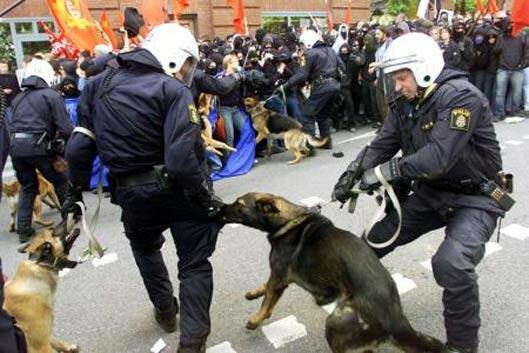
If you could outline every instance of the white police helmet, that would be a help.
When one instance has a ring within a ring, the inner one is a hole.
[[[408,33],[394,40],[390,45],[386,51],[382,62],[379,68],[383,70],[384,76],[403,69],[408,69],[412,72],[419,87],[425,88],[433,84],[441,72],[444,66],[444,61],[442,52],[439,46],[430,36],[420,33]]]
[[[303,32],[300,37],[300,43],[302,44],[308,49],[312,48],[317,41],[321,40],[320,35],[316,32],[313,30],[308,29]]]
[[[42,59],[34,58],[25,66],[24,72],[24,77],[27,78],[31,76],[36,76],[42,79],[51,87],[53,84],[55,73],[51,65],[46,61]]]
[[[166,74],[173,76],[181,70],[186,60],[191,59],[193,63],[192,70],[186,73],[183,79],[184,83],[189,86],[193,78],[193,74],[199,59],[199,51],[197,43],[194,37],[189,30],[176,23],[165,23],[157,26],[153,28],[141,46],[150,52],[161,64]]]

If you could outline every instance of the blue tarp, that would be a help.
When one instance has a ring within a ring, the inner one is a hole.
[[[235,145],[237,151],[231,153],[225,166],[219,171],[214,172],[211,176],[214,181],[245,174],[251,170],[255,159],[255,137],[251,119],[247,112],[241,109],[246,118],[244,126]],[[212,109],[208,118],[212,126],[215,127],[218,116],[216,109]]]
[[[108,187],[108,183],[107,178],[109,171],[107,167],[103,165],[101,161],[99,155],[94,161],[92,168],[92,171],[90,183],[90,189],[96,189],[101,177],[102,179],[103,187]],[[78,124],[77,109],[79,98],[66,98],[65,101],[67,111],[73,126],[77,126]]]

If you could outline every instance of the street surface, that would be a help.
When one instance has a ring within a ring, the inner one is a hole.
[[[55,313],[55,334],[80,345],[82,353],[147,353],[160,338],[168,345],[162,352],[175,352],[179,334],[166,334],[155,323],[150,304],[121,225],[119,209],[105,198],[96,234],[108,250],[108,257],[98,262],[86,262],[62,277],[57,291]],[[208,343],[208,353],[319,353],[330,352],[324,337],[324,326],[327,313],[323,308],[316,306],[312,297],[295,285],[288,288],[271,317],[262,329],[247,331],[244,326],[249,317],[258,310],[261,300],[249,302],[244,299],[244,293],[266,280],[269,274],[268,259],[269,246],[264,233],[241,226],[227,225],[220,234],[216,252],[212,258],[214,270],[215,288],[212,306],[212,328]],[[515,124],[499,123],[496,128],[503,150],[504,169],[514,174],[516,207],[503,219],[501,242],[496,244],[496,233],[487,247],[487,255],[478,268],[482,308],[481,353],[528,353],[529,346],[529,196],[526,178],[529,172],[529,119]],[[374,136],[373,130],[365,128],[354,134],[340,132],[334,136],[335,151],[318,150],[317,156],[292,167],[285,163],[293,157],[287,152],[263,160],[247,175],[215,183],[215,189],[225,202],[232,202],[238,196],[250,191],[267,192],[283,196],[294,202],[328,201],[334,183],[358,151]],[[442,230],[427,234],[415,242],[383,258],[383,263],[397,281],[405,313],[415,328],[444,340],[444,331],[440,290],[427,264],[445,235]],[[376,206],[373,198],[363,196],[359,201],[356,214],[351,215],[333,203],[322,210],[337,226],[359,234],[372,216]],[[12,276],[18,263],[25,258],[15,251],[19,245],[15,234],[7,232],[8,212],[5,203],[0,206],[0,255],[7,275]],[[177,259],[172,239],[168,236],[163,251],[174,285],[177,290]],[[73,258],[80,254],[88,239],[82,235],[72,251]],[[89,213],[94,212],[96,197],[90,193],[84,193]],[[59,214],[46,209],[45,216],[59,221]],[[332,151],[345,153],[345,158],[333,158]],[[396,352],[392,347],[382,347],[382,353]],[[12,169],[9,165],[3,175],[13,177]],[[362,259],[358,259],[358,266],[362,266]]]

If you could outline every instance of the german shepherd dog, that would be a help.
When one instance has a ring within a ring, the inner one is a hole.
[[[35,198],[33,210],[34,217],[34,221],[38,224],[45,226],[49,226],[53,224],[53,221],[46,220],[42,218],[42,203],[43,203],[54,209],[60,210],[61,206],[52,184],[47,180],[37,171],[39,186],[39,191]],[[3,194],[6,196],[6,200],[10,213],[10,221],[8,230],[12,232],[16,231],[15,223],[16,224],[15,218],[18,208],[19,197],[21,190],[21,184],[17,181],[9,183],[3,183],[2,190]]]
[[[29,259],[19,265],[14,277],[6,283],[4,309],[15,318],[17,326],[22,330],[26,338],[29,353],[50,353],[54,351],[69,353],[75,353],[79,351],[78,345],[67,343],[53,336],[54,306],[59,271],[64,268],[74,268],[78,263],[68,259],[68,254],[76,239],[79,235],[79,228],[68,234],[65,225],[61,225],[54,229],[45,229],[33,237],[31,241],[18,250],[29,255]]]
[[[313,209],[293,204],[281,197],[260,193],[248,193],[231,204],[223,206],[219,215],[224,223],[238,223],[267,232],[271,248],[270,257],[271,275],[266,283],[246,294],[246,299],[252,300],[265,296],[260,309],[248,322],[246,327],[252,331],[269,317],[288,284],[295,283],[312,294],[318,306],[325,305],[337,301],[337,307],[326,321],[326,339],[333,353],[370,352],[380,344],[387,341],[403,351],[412,353],[441,352],[443,344],[434,338],[415,331],[403,313],[397,288],[390,275],[373,252],[362,240],[349,232],[336,228],[331,221]]]
[[[256,98],[249,97],[245,99],[245,105],[251,116],[254,129],[257,131],[256,144],[265,139],[267,140],[268,154],[269,156],[271,153],[272,144],[274,136],[284,139],[285,147],[294,154],[294,160],[288,162],[288,164],[295,164],[299,162],[310,154],[309,145],[313,147],[321,147],[327,143],[327,138],[319,140],[302,131],[302,125],[296,120],[286,116],[278,114],[265,108],[263,104],[259,102]]]

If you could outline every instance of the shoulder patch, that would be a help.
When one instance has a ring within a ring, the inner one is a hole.
[[[197,109],[196,108],[194,104],[190,104],[189,106],[188,104],[189,121],[194,124],[199,125],[200,125],[200,120]]]
[[[470,128],[471,118],[471,113],[468,109],[464,108],[456,108],[451,111],[451,115],[450,126],[451,129],[466,132],[468,132]]]

